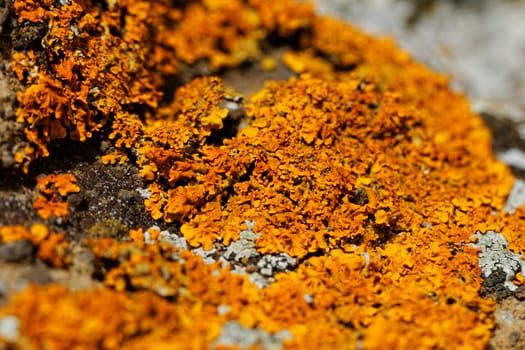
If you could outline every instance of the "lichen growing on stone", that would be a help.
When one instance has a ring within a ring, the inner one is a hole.
[[[57,267],[63,267],[69,263],[68,248],[68,243],[64,234],[52,232],[45,224],[34,223],[31,227],[27,228],[21,225],[7,226],[0,226],[0,244],[6,244],[19,241],[28,240],[36,249],[36,257]]]
[[[476,243],[472,243],[472,246],[481,250],[478,254],[479,258],[479,264],[485,278],[489,277],[494,271],[501,270],[506,274],[505,283],[505,287],[511,290],[515,290],[518,287],[512,283],[517,273],[525,272],[525,261],[522,260],[520,255],[508,251],[508,243],[504,236],[494,231],[489,231],[485,233],[478,232],[472,237],[477,239]]]
[[[69,215],[69,205],[65,199],[68,194],[80,192],[80,188],[76,183],[75,175],[69,174],[51,174],[37,178],[37,189],[39,193],[33,204],[34,207],[40,217],[45,220],[52,216],[57,218],[66,219]]]
[[[510,171],[491,154],[489,132],[464,98],[448,90],[446,79],[415,62],[390,41],[373,38],[344,23],[316,15],[309,4],[286,1],[173,1],[13,0],[20,27],[41,29],[39,40],[30,47],[13,49],[12,69],[25,88],[18,96],[17,121],[22,125],[28,146],[12,155],[18,166],[32,177],[31,167],[41,159],[51,158],[64,141],[77,146],[99,137],[106,146],[94,151],[107,167],[128,164],[137,170],[146,185],[137,189],[143,198],[146,212],[160,226],[119,228],[118,235],[104,235],[101,222],[92,225],[93,231],[58,234],[41,223],[0,227],[1,243],[25,238],[38,247],[38,257],[55,266],[67,265],[66,238],[93,236],[83,242],[95,256],[101,288],[74,293],[58,285],[32,287],[16,295],[0,313],[0,319],[18,319],[20,337],[0,340],[13,345],[56,348],[202,348],[240,345],[225,336],[244,330],[258,338],[246,346],[267,342],[288,348],[443,349],[450,347],[484,349],[494,326],[494,301],[480,297],[482,278],[477,249],[468,244],[474,232],[501,231],[514,254],[525,254],[523,207],[511,214],[501,212],[514,181]],[[220,77],[225,71],[260,63],[276,44],[285,52],[277,64],[288,67],[291,79],[268,82],[242,103],[242,125],[227,107],[231,89]],[[65,196],[82,190],[69,174],[51,175],[35,180],[43,199],[34,202],[40,218],[67,217]],[[253,283],[249,272],[272,277],[272,283]],[[240,263],[245,274],[233,273]],[[520,273],[514,283],[524,283]]]

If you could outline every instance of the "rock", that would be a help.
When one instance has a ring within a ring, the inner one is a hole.
[[[32,257],[34,252],[34,248],[30,241],[26,240],[20,240],[4,244],[0,244],[0,262],[19,262],[23,261],[28,260]]]

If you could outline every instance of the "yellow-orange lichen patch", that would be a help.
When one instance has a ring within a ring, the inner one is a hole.
[[[140,173],[145,180],[157,180],[147,188],[151,194],[145,202],[146,207],[155,219],[163,217],[166,222],[181,221],[196,214],[196,208],[208,201],[218,201],[223,191],[230,185],[221,174],[222,169],[215,170],[203,165],[199,164],[199,160],[203,155],[196,151],[202,148],[206,148],[206,142],[218,131],[223,127],[223,120],[228,116],[228,110],[220,106],[225,93],[223,85],[219,79],[210,77],[195,80],[189,84],[178,89],[172,106],[172,115],[168,115],[166,121],[152,121],[140,129],[140,142],[136,139],[132,143],[139,153],[138,163],[141,168]],[[237,167],[231,167],[227,171],[231,176],[243,171]],[[187,182],[195,177],[202,178],[204,182],[200,185]],[[171,186],[161,186],[161,180]],[[187,183],[184,186],[172,186],[180,183]],[[123,125],[124,131],[128,127]],[[115,130],[116,135],[120,134]]]
[[[168,244],[153,240],[154,244],[147,244],[139,238],[139,232],[131,230],[130,235],[135,241],[127,243],[117,243],[111,239],[89,240],[88,244],[92,247],[95,255],[108,261],[115,261],[116,265],[108,270],[103,283],[107,286],[122,291],[130,288],[151,290],[162,296],[176,296],[182,289],[197,290],[203,290],[203,286],[209,285],[209,289],[214,287],[218,280],[230,279],[228,283],[239,284],[244,278],[238,275],[230,275],[227,268],[217,274],[213,274],[212,270],[221,271],[219,263],[208,265],[204,263],[200,257],[188,251],[179,251]],[[217,298],[220,296],[210,295],[210,297]]]
[[[64,200],[67,195],[72,193],[76,193],[80,191],[80,187],[77,185],[75,176],[72,174],[51,174],[37,179],[37,184],[36,188],[39,193],[33,204],[34,207],[41,218],[45,220],[52,216],[59,218],[66,219],[69,215],[69,207],[67,201]]]
[[[30,51],[28,55],[20,54],[13,55],[13,65],[19,78],[29,86],[17,96],[21,106],[17,111],[17,120],[26,125],[26,136],[33,145],[32,153],[25,152],[25,162],[35,158],[49,155],[48,146],[53,140],[68,137],[74,140],[86,141],[108,121],[110,114],[124,111],[123,104],[140,104],[144,106],[155,106],[160,94],[156,91],[151,77],[146,72],[144,54],[148,50],[137,46],[134,50],[130,50],[135,40],[145,40],[145,27],[141,30],[127,30],[124,39],[113,33],[127,23],[131,27],[134,23],[131,19],[137,15],[131,10],[143,2],[129,4],[130,13],[126,16],[127,22],[121,24],[119,20],[115,21],[122,9],[113,6],[106,12],[102,13],[101,9],[88,2],[79,3],[74,1],[58,5],[48,1],[15,1],[14,5],[20,21],[39,22],[46,22],[47,32],[42,40],[45,50],[37,53]],[[35,55],[48,62],[48,67],[37,66]],[[127,86],[124,92],[122,86]]]
[[[116,151],[112,153],[111,153],[101,156],[101,161],[106,165],[110,164],[112,165],[119,164],[123,164],[129,161],[129,160],[128,156],[124,153],[120,151]]]
[[[176,304],[171,303],[153,293],[142,291],[131,295],[106,289],[100,289],[70,293],[64,286],[51,285],[46,287],[31,286],[14,297],[9,307],[0,312],[1,316],[16,316],[20,321],[20,331],[25,340],[18,342],[25,344],[25,348],[82,349],[203,349],[220,334],[220,318],[216,312],[212,313],[207,306],[200,303],[193,303],[183,296],[181,302]],[[206,319],[206,323],[193,321]]]
[[[316,79],[308,75],[285,82],[271,84],[254,96],[246,106],[250,123],[240,134],[220,145],[201,145],[201,152],[178,162],[176,180],[183,179],[184,186],[172,181],[172,188],[156,190],[164,204],[155,207],[156,215],[183,223],[182,232],[191,245],[209,248],[219,236],[220,228],[235,222],[240,232],[242,220],[255,220],[255,231],[261,235],[256,244],[261,253],[286,253],[301,258],[314,253],[332,254],[339,249],[351,255],[361,252],[358,269],[363,276],[355,292],[374,290],[361,287],[371,283],[387,291],[383,297],[369,294],[369,302],[355,303],[356,297],[338,296],[325,292],[318,298],[322,311],[337,302],[333,317],[342,323],[361,326],[365,343],[372,348],[383,348],[373,340],[390,323],[397,324],[395,334],[404,334],[404,338],[388,338],[388,348],[414,343],[424,348],[443,347],[472,341],[480,346],[487,342],[492,324],[493,303],[479,298],[480,272],[476,265],[476,252],[460,245],[472,235],[470,228],[492,210],[500,208],[512,181],[509,170],[496,164],[486,146],[477,149],[485,155],[479,158],[467,144],[488,145],[489,137],[461,102],[448,114],[456,119],[461,114],[468,124],[448,130],[446,140],[433,137],[443,129],[431,118],[438,109],[435,105],[427,110],[422,107],[434,93],[406,97],[407,90],[393,93],[352,75],[339,73],[337,81]],[[288,320],[282,311],[258,322],[269,330],[279,329],[285,324],[312,342],[299,328],[309,322],[297,316],[298,312]],[[272,287],[279,291],[265,299],[270,305],[287,305],[287,311],[299,306],[289,299],[281,300],[276,295],[293,298],[294,293],[278,280]],[[325,276],[334,276],[331,270],[320,275],[317,283],[304,276],[305,282],[323,286],[329,284]],[[335,342],[354,338],[344,330],[335,336]],[[249,324],[256,324],[257,305],[250,316],[242,319]],[[380,257],[375,269],[363,262],[375,255]],[[438,91],[444,100],[458,98],[448,92]],[[335,289],[351,287],[342,277]],[[430,75],[426,78],[440,86],[441,77]],[[220,196],[204,196],[203,188],[207,188]],[[222,190],[234,189],[224,202]],[[425,223],[436,226],[433,231],[421,229]],[[160,163],[156,163],[156,174],[163,174]],[[487,183],[497,184],[493,190],[485,189]],[[231,170],[240,167],[243,175],[239,176]],[[465,215],[469,211],[478,211],[480,216]],[[334,268],[341,269],[344,264],[338,260]],[[356,279],[355,273],[348,272],[344,275]],[[482,313],[471,311],[474,304]],[[421,72],[415,69],[414,82]],[[343,300],[353,300],[347,304],[338,305]],[[221,214],[207,208],[220,208]],[[219,207],[217,197],[224,203]],[[424,248],[431,241],[431,249]]]
[[[88,242],[104,272],[104,290],[71,294],[60,288],[34,289],[20,295],[7,310],[21,318],[24,335],[37,344],[43,340],[62,348],[93,347],[92,338],[109,348],[178,344],[203,348],[216,338],[224,322],[235,320],[245,327],[256,327],[271,333],[286,330],[294,337],[285,344],[288,348],[404,348],[439,349],[453,347],[483,349],[494,325],[494,302],[480,297],[481,277],[476,251],[468,246],[475,231],[495,230],[504,234],[514,252],[525,254],[523,208],[512,214],[491,214],[501,209],[514,180],[508,168],[493,158],[488,130],[463,97],[449,91],[446,78],[433,73],[396,48],[390,40],[374,39],[340,21],[314,15],[312,4],[289,1],[192,1],[188,3],[138,0],[108,2],[106,7],[91,1],[14,0],[19,21],[47,24],[41,48],[13,54],[13,70],[28,87],[19,96],[18,121],[26,126],[26,135],[32,146],[16,154],[17,163],[48,155],[51,142],[62,137],[83,142],[104,128],[117,152],[103,157],[104,162],[133,161],[147,185],[145,208],[155,218],[180,231],[182,246],[216,249],[218,255],[239,237],[250,221],[257,258],[292,256],[297,262],[293,270],[274,275],[269,286],[259,290],[247,276],[232,274],[228,262],[205,263],[195,252],[171,248],[157,229],[138,228],[129,232],[129,243],[107,238]],[[225,101],[226,90],[218,77],[201,77],[184,84],[188,76],[231,67],[267,54],[261,40],[270,36],[272,44],[281,40],[293,48],[283,56],[284,64],[300,75],[283,82],[269,82],[242,105],[246,111],[245,127],[238,131]],[[40,183],[42,195],[60,205],[72,185],[56,184],[48,179]],[[88,318],[91,328],[80,334],[70,325],[79,321],[79,311],[91,310],[98,297],[109,304]],[[53,300],[71,316],[63,321],[50,312],[52,303],[24,303],[31,293]],[[55,243],[41,226],[33,231],[44,246],[42,255],[53,255]],[[24,236],[24,228],[14,227],[3,230],[5,237]],[[138,304],[146,313],[130,314],[129,309]],[[228,312],[219,316],[218,307],[227,306]],[[173,98],[160,93],[175,90]],[[99,327],[109,321],[107,332]],[[59,206],[44,213],[59,212]],[[56,329],[38,327],[53,324]]]
[[[327,80],[331,80],[335,78],[334,68],[331,64],[320,57],[315,56],[315,55],[308,51],[296,52],[292,52],[290,51],[285,53],[283,57],[283,62],[289,69],[298,74],[302,74],[307,72],[317,77],[322,77]]]
[[[47,13],[52,5],[51,1],[28,0],[23,2],[15,2],[14,5],[16,11],[20,22],[26,20],[33,22],[41,22],[45,20]]]
[[[46,262],[47,262],[56,267],[62,267],[68,264],[70,259],[67,253],[68,245],[64,234],[52,232],[48,227],[43,224],[34,224],[28,229],[23,225],[3,226],[0,227],[0,243],[8,243],[21,240],[29,240],[37,249],[37,257]]]
[[[460,254],[435,244],[429,249],[421,244],[417,251],[411,251],[406,240],[416,240],[408,237],[395,244],[390,245],[378,254],[355,251],[350,253],[335,249],[327,256],[313,258],[294,272],[278,275],[275,282],[261,292],[244,277],[230,273],[216,264],[208,265],[189,251],[177,251],[165,244],[146,245],[138,240],[133,243],[118,243],[111,239],[91,240],[90,244],[96,256],[109,262],[104,284],[117,290],[143,290],[128,295],[107,289],[70,293],[63,287],[31,288],[16,297],[8,307],[0,311],[0,315],[11,315],[20,318],[22,336],[32,342],[45,342],[57,346],[65,344],[92,348],[94,339],[117,347],[135,345],[139,348],[155,339],[149,346],[160,346],[166,342],[173,344],[184,338],[179,332],[193,337],[192,344],[210,344],[220,333],[220,326],[229,320],[237,320],[246,327],[258,327],[271,333],[286,329],[294,336],[286,344],[291,348],[303,348],[308,344],[320,348],[355,347],[360,333],[369,348],[378,349],[408,345],[429,348],[467,345],[477,348],[486,342],[492,322],[486,315],[493,310],[494,302],[480,298],[476,291],[482,279],[469,280],[470,270],[477,269],[475,250]],[[377,336],[385,329],[404,337],[384,337],[384,342],[376,343]],[[177,303],[169,303],[157,295],[177,296]],[[84,319],[88,313],[90,322],[81,322],[84,326],[79,328],[78,317]],[[220,315],[216,308],[228,305],[228,312]],[[208,319],[206,325],[192,321],[195,317]],[[34,305],[27,300],[28,294],[39,303]],[[92,331],[103,326],[105,331]]]
[[[163,122],[163,130],[143,128],[141,140],[146,136],[153,141],[136,145],[146,161],[142,161],[143,176],[152,183],[149,188],[151,196],[145,203],[155,218],[180,222],[182,234],[191,245],[210,249],[219,238],[227,243],[239,236],[228,232],[240,231],[245,220],[254,221],[259,253],[286,253],[299,259],[315,253],[327,255],[324,265],[334,264],[333,269],[344,269],[347,260],[356,265],[342,274],[358,281],[355,289],[342,277],[334,286],[332,269],[310,275],[312,259],[300,278],[294,272],[286,275],[298,279],[291,283],[281,276],[264,294],[264,313],[258,303],[245,307],[251,312],[238,314],[244,325],[259,325],[270,332],[285,328],[292,330],[299,344],[316,342],[300,328],[309,324],[306,314],[318,320],[320,316],[305,313],[304,300],[300,302],[292,285],[317,286],[307,289],[319,307],[318,312],[333,310],[320,324],[333,332],[332,345],[356,341],[354,332],[337,328],[334,323],[350,324],[357,328],[370,348],[383,348],[373,340],[390,323],[396,324],[394,334],[405,334],[387,339],[386,348],[416,344],[424,349],[473,342],[480,347],[489,339],[494,304],[478,296],[481,280],[475,251],[466,247],[474,225],[483,227],[483,218],[501,207],[512,180],[509,171],[494,161],[488,147],[481,146],[477,152],[486,152],[480,159],[465,143],[488,144],[489,137],[461,102],[449,115],[466,117],[468,126],[458,126],[447,133],[447,144],[433,136],[443,128],[430,118],[437,109],[424,110],[425,96],[411,96],[409,103],[404,94],[386,91],[353,75],[339,73],[337,81],[320,79],[307,75],[285,82],[269,84],[246,104],[249,123],[237,136],[218,145],[205,143],[210,135],[191,108],[180,105],[176,118]],[[198,80],[180,89],[178,102],[217,108],[220,100],[207,89],[219,83]],[[120,271],[111,285],[115,288],[126,288]],[[352,288],[349,294],[339,295],[325,291],[325,285],[337,290]],[[385,291],[378,295],[363,287],[370,284]],[[285,304],[288,312],[267,313]],[[189,139],[184,130],[192,130],[193,143],[179,141]],[[443,99],[459,98],[447,92],[441,92]],[[488,183],[498,184],[491,189],[485,187]],[[168,180],[162,186],[156,179]]]
[[[249,3],[257,12],[265,28],[270,32],[274,32],[283,37],[290,37],[303,30],[309,29],[315,16],[314,9],[312,3],[301,3],[291,0],[285,0],[274,3],[271,7],[263,0],[250,0]]]
[[[25,166],[34,158],[49,156],[49,145],[53,140],[66,137],[74,140],[85,141],[108,124],[118,129],[123,120],[135,118],[137,112],[146,116],[154,114],[163,96],[160,92],[166,80],[173,80],[173,76],[179,72],[179,61],[185,66],[204,61],[213,70],[236,66],[250,59],[257,59],[262,55],[258,44],[267,34],[257,10],[240,1],[213,1],[195,2],[178,7],[166,0],[154,2],[135,0],[124,3],[114,2],[103,8],[90,1],[70,1],[66,4],[58,4],[45,0],[15,0],[14,5],[19,22],[46,23],[47,30],[42,39],[42,49],[26,52],[14,52],[13,57],[13,70],[18,78],[29,87],[18,95],[20,105],[16,119],[25,125],[27,138],[32,143],[31,150],[23,155]],[[225,111],[208,114],[201,122],[205,124],[219,125]],[[293,27],[305,25],[292,22]],[[279,23],[289,23],[281,19]]]
[[[221,269],[218,263],[207,265],[197,256],[187,251],[177,251],[165,244],[159,242],[147,246],[138,239],[133,243],[117,243],[109,239],[89,241],[96,256],[117,264],[111,264],[104,281],[105,285],[118,290],[129,288],[150,290],[160,295],[177,296],[178,300],[176,307],[186,308],[188,303],[202,305],[202,317],[216,319],[216,306],[227,306],[228,312],[222,316],[222,320],[237,320],[246,327],[257,327],[272,333],[288,328],[297,339],[288,343],[293,347],[301,347],[309,341],[315,344],[323,344],[339,346],[346,341],[356,341],[354,332],[341,326],[332,314],[327,314],[323,299],[335,300],[338,296],[337,292],[328,289],[321,291],[316,289],[322,274],[312,278],[311,285],[304,284],[300,274],[292,273],[289,278],[283,276],[274,284],[265,290],[261,291],[248,281],[247,277],[229,273],[229,268]],[[302,331],[303,327],[314,327],[317,322],[320,327],[314,334],[325,334],[331,339],[321,338],[314,339]],[[305,301],[304,293],[315,292],[316,304],[310,305]],[[351,261],[356,263],[355,270],[360,271],[364,265],[364,259],[358,256]],[[133,237],[138,238],[136,231],[131,231]],[[324,322],[319,324],[321,318]]]
[[[173,47],[178,57],[186,63],[192,64],[201,59],[209,60],[210,67],[214,70],[225,67],[234,67],[249,59],[260,57],[259,41],[265,34],[260,25],[260,19],[254,11],[239,0],[216,0],[191,3],[185,8],[182,19],[171,36],[167,38],[168,44]]]
[[[502,197],[492,193],[480,194],[475,183],[467,188],[449,180],[450,176],[472,177],[473,171],[481,177],[478,184],[504,180],[507,187],[511,180],[507,168],[489,168],[483,159],[468,163],[450,158],[437,163],[424,162],[428,155],[419,145],[422,141],[429,147],[434,146],[444,159],[451,153],[434,143],[425,115],[409,105],[402,105],[398,94],[376,92],[373,86],[347,76],[346,81],[331,83],[305,76],[286,83],[273,84],[253,97],[247,109],[252,122],[236,137],[219,146],[203,144],[210,134],[195,115],[194,109],[181,105],[179,118],[164,124],[162,131],[150,132],[152,141],[156,139],[170,145],[168,149],[147,142],[137,146],[146,157],[142,172],[146,179],[164,178],[174,187],[164,189],[155,183],[150,186],[151,197],[145,203],[156,218],[184,223],[183,232],[191,245],[210,244],[210,237],[217,237],[216,230],[230,222],[238,222],[239,228],[243,220],[255,220],[262,235],[257,244],[262,252],[284,252],[300,257],[320,249],[327,250],[354,239],[366,242],[387,240],[382,231],[414,232],[423,221],[442,222],[443,213],[430,208],[415,208],[412,203],[421,201],[432,192],[440,193],[439,201],[460,205],[457,212],[452,206],[447,215],[456,213],[456,220],[461,220],[460,211],[482,206],[495,208],[502,204]],[[220,101],[211,96],[202,81],[196,81],[177,93],[178,101],[185,101],[189,106],[202,105],[205,112]],[[228,188],[234,188],[235,194],[229,198],[221,215],[204,207],[218,202]],[[193,130],[193,147],[201,147],[200,153],[189,153],[184,129]],[[251,178],[240,180],[249,168]],[[359,203],[359,196],[366,197],[366,203]],[[450,186],[450,192],[444,191],[444,186]],[[193,96],[203,96],[199,101]]]

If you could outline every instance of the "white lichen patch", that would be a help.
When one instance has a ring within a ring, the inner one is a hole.
[[[245,222],[247,229],[242,231],[238,240],[230,244],[221,258],[223,265],[233,262],[245,264],[251,261],[256,261],[255,266],[257,271],[249,273],[249,281],[262,289],[274,282],[273,275],[280,272],[286,272],[292,269],[297,264],[296,259],[285,253],[263,255],[257,252],[256,245],[256,240],[261,234],[254,232],[255,222],[247,220]],[[246,270],[245,266],[234,266],[233,273],[245,274]]]
[[[291,257],[285,253],[280,253],[275,255],[263,255],[257,263],[257,266],[261,275],[268,276],[272,276],[278,272],[287,272],[296,265],[296,259]]]
[[[521,271],[525,271],[525,261],[522,260],[520,255],[512,252],[508,250],[508,242],[502,234],[492,231],[488,231],[484,234],[478,231],[472,238],[477,238],[477,242],[469,244],[473,247],[482,249],[478,254],[479,261],[479,265],[483,273],[483,277],[486,278],[499,269],[506,273],[505,287],[512,291],[516,290],[517,286],[512,283],[512,281],[517,273]]]
[[[254,347],[267,350],[274,350],[283,348],[283,342],[286,340],[290,340],[293,338],[291,333],[287,329],[273,334],[257,328],[246,328],[236,321],[231,321],[226,323],[222,326],[221,335],[212,343],[212,348],[223,347],[236,347],[242,349],[252,348]]]
[[[257,252],[255,241],[261,234],[254,232],[255,221],[245,221],[246,226],[246,230],[241,231],[239,239],[226,247],[221,246],[220,243],[215,247],[209,250],[205,250],[201,247],[194,248],[190,248],[188,243],[184,237],[165,230],[161,232],[158,226],[153,226],[144,232],[144,241],[148,244],[154,244],[150,230],[160,231],[160,234],[157,240],[168,243],[177,248],[179,252],[185,250],[189,250],[195,254],[200,256],[205,263],[212,264],[220,260],[223,268],[230,267],[232,273],[243,275],[248,275],[249,281],[261,289],[267,287],[276,280],[273,277],[276,273],[287,272],[293,269],[297,264],[296,259],[285,253],[263,255]],[[181,259],[177,251],[172,258],[184,264],[184,259]]]
[[[170,244],[176,248],[180,251],[188,249],[188,245],[187,242],[184,237],[179,236],[170,232],[166,230],[160,232],[160,239],[165,242]]]
[[[241,231],[239,239],[228,246],[226,251],[224,257],[229,260],[241,261],[245,259],[256,257],[258,255],[255,244],[256,239],[261,235],[254,232],[255,222],[253,221],[246,220],[245,223],[248,229]]]
[[[251,283],[255,285],[260,289],[262,289],[267,287],[272,283],[276,281],[271,277],[264,276],[257,272],[253,272],[249,274],[248,279]],[[245,271],[243,271],[244,275]]]
[[[304,294],[304,298],[305,302],[309,304],[313,304],[314,300],[313,296],[312,295],[307,293],[308,294]]]
[[[213,248],[209,250],[205,250],[201,247],[197,247],[199,248],[192,249],[191,251],[196,254],[201,256],[204,263],[209,264],[209,265],[213,264],[217,261],[215,258],[216,253],[216,249]]]
[[[144,242],[149,245],[151,245],[155,243],[155,241],[151,238],[151,234],[149,230],[152,229],[157,229],[158,231],[158,227],[156,226],[154,226],[144,232]]]
[[[139,193],[140,196],[145,199],[150,199],[151,197],[151,195],[150,190],[138,187],[135,189],[137,193]]]

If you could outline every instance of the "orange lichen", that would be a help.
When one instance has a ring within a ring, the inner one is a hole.
[[[174,48],[177,56],[186,63],[192,64],[201,59],[208,59],[212,69],[236,66],[251,58],[256,58],[260,56],[260,50],[257,42],[265,36],[259,24],[260,20],[256,13],[239,0],[206,0],[201,3],[197,2],[188,4],[184,11],[183,17],[171,36],[167,38],[169,45]]]
[[[307,30],[310,28],[315,16],[313,5],[312,3],[298,3],[292,0],[283,0],[275,3],[270,6],[269,7],[267,2],[263,0],[250,0],[249,3],[257,12],[264,26],[268,31],[273,32],[283,37],[288,37],[292,36],[301,30]]]
[[[475,250],[453,256],[449,248],[433,245],[430,250],[421,245],[417,251],[406,251],[407,241],[380,251],[381,255],[350,254],[334,249],[329,256],[314,258],[294,272],[277,276],[277,282],[260,291],[244,277],[220,268],[218,264],[209,265],[190,252],[175,250],[165,243],[146,245],[138,240],[133,243],[117,243],[109,238],[90,241],[96,256],[109,262],[104,284],[118,291],[140,290],[129,296],[103,289],[86,292],[68,293],[63,287],[32,288],[18,296],[7,309],[1,310],[0,315],[13,315],[22,319],[22,333],[34,342],[46,342],[58,347],[74,344],[93,348],[91,341],[115,341],[114,347],[127,345],[131,338],[135,347],[160,347],[166,342],[172,342],[172,347],[184,340],[179,333],[183,331],[194,338],[192,344],[210,344],[220,333],[220,326],[229,320],[237,320],[246,327],[258,327],[272,333],[287,328],[294,338],[286,343],[291,348],[304,348],[305,344],[320,348],[354,347],[360,333],[368,349],[389,348],[411,344],[427,348],[446,348],[452,346],[466,346],[486,342],[492,322],[485,315],[493,311],[494,302],[480,299],[474,292],[482,279],[469,280],[470,270],[477,268]],[[123,302],[135,316],[155,329],[143,330],[128,338],[125,329],[137,329],[125,309],[119,309]],[[90,332],[74,320],[90,315],[89,322],[80,323],[97,327],[105,324],[107,332]],[[26,294],[40,296],[38,305],[27,302]],[[190,320],[195,317],[208,319],[205,327]],[[176,297],[177,303],[168,303],[157,295]],[[218,315],[217,308],[221,305],[229,306],[226,314]],[[459,266],[463,268],[455,278],[450,278],[450,273]],[[151,315],[141,315],[146,304]],[[159,313],[171,317],[157,320]],[[110,316],[113,321],[107,324],[103,319]],[[377,344],[377,337],[382,334],[383,341]],[[46,312],[58,308],[64,312]],[[384,336],[387,327],[392,336]],[[43,303],[49,303],[50,308],[42,307]],[[46,328],[52,324],[56,331]],[[97,308],[90,313],[91,305]],[[177,321],[183,318],[183,325]]]
[[[88,8],[74,1],[56,8],[51,1],[15,1],[14,5],[20,21],[47,22],[49,29],[42,42],[46,49],[43,54],[54,74],[49,74],[41,64],[35,75],[22,80],[32,84],[27,89],[19,94],[20,107],[17,112],[17,120],[27,125],[26,136],[34,146],[31,154],[26,154],[26,159],[50,155],[48,146],[53,140],[68,137],[74,140],[84,141],[102,128],[111,114],[122,111],[126,104],[142,104],[146,106],[155,106],[160,95],[155,89],[150,77],[146,74],[143,60],[144,50],[130,51],[129,46],[133,45],[134,40],[144,40],[144,30],[127,31],[123,39],[109,31],[124,29],[114,15],[120,11],[111,5],[112,10],[104,13],[92,5]],[[29,68],[25,68],[28,57],[23,55],[14,55],[13,59],[16,72],[19,78],[27,76]],[[135,15],[135,6],[130,5],[126,23],[132,27]],[[29,52],[29,57],[34,57],[35,52]],[[123,85],[129,86],[125,91],[121,89]]]
[[[310,52],[306,51],[302,52],[292,52],[290,51],[285,53],[283,57],[283,62],[289,69],[298,74],[301,74],[307,72],[316,76],[322,77],[327,80],[331,80],[335,77],[334,73],[334,69],[332,65],[324,60],[320,57],[317,57]]]
[[[40,217],[45,220],[52,216],[59,218],[66,219],[69,215],[69,208],[68,203],[64,199],[68,194],[80,192],[80,188],[76,183],[76,177],[72,174],[51,174],[37,179],[37,184],[36,188],[39,193],[38,197],[34,201],[33,205]]]
[[[128,156],[124,153],[120,151],[115,151],[115,152],[101,156],[101,161],[106,165],[110,164],[112,165],[119,164],[123,164],[129,161],[129,160]]]
[[[178,73],[179,60],[185,64],[192,64],[200,60],[206,60],[212,70],[235,66],[260,56],[259,41],[264,38],[265,32],[255,11],[240,1],[219,1],[192,2],[182,9],[174,8],[168,0],[153,2],[136,0],[123,4],[112,2],[106,10],[91,1],[73,1],[59,6],[47,0],[34,1],[16,0],[14,4],[19,21],[46,22],[49,29],[42,40],[43,52],[14,53],[13,58],[13,70],[20,80],[31,85],[18,96],[20,104],[17,114],[17,121],[26,125],[26,136],[32,145],[28,152],[19,155],[26,166],[34,158],[49,156],[49,144],[54,140],[68,137],[74,140],[84,141],[100,130],[107,124],[119,126],[123,119],[134,119],[138,111],[147,114],[156,108],[162,97],[161,90],[164,78]],[[222,115],[211,115],[202,122],[215,124],[221,120]],[[37,54],[48,61],[47,69],[35,58]]]
[[[23,240],[29,240],[37,249],[37,257],[46,262],[57,267],[62,267],[68,264],[70,259],[67,254],[68,244],[65,239],[65,235],[61,233],[54,233],[46,226],[42,224],[34,224],[28,229],[22,225],[4,226],[0,226],[0,243],[8,243]]]
[[[219,146],[203,144],[211,133],[193,116],[194,110],[179,108],[182,114],[174,122],[164,123],[161,131],[145,128],[141,141],[137,146],[146,159],[142,164],[142,174],[147,180],[164,179],[171,185],[167,189],[154,182],[149,188],[151,196],[145,201],[154,218],[184,223],[182,232],[192,245],[204,244],[210,248],[210,239],[228,223],[255,220],[262,237],[257,241],[261,252],[286,252],[299,258],[311,252],[338,247],[345,242],[350,245],[356,240],[372,243],[385,240],[383,231],[416,232],[424,220],[433,223],[442,222],[444,213],[431,207],[415,208],[412,203],[423,200],[432,192],[439,193],[439,201],[453,204],[445,215],[456,215],[459,221],[461,211],[484,206],[488,209],[501,206],[503,198],[497,189],[480,192],[475,184],[467,188],[450,181],[450,176],[477,173],[483,179],[479,183],[504,180],[508,189],[512,180],[506,168],[495,167],[489,169],[483,158],[466,164],[452,159],[452,152],[433,142],[430,123],[410,105],[401,105],[399,95],[375,91],[373,86],[349,77],[345,81],[330,83],[305,76],[286,83],[274,84],[254,96],[247,109],[252,122],[235,137]],[[219,102],[199,80],[183,88],[184,100],[190,105],[200,105],[205,113],[213,113],[213,106]],[[425,161],[428,157],[421,143],[439,150],[442,160],[435,164]],[[214,214],[217,206],[229,188],[234,188],[235,195],[228,198],[222,213]],[[368,203],[359,204],[355,198],[358,192],[367,197]],[[192,96],[202,96],[198,103],[187,94],[190,88],[196,89]],[[251,173],[248,181],[240,180],[249,169]],[[455,190],[443,192],[444,183]],[[397,199],[393,199],[388,191],[395,191]],[[410,193],[409,200],[403,199],[403,193]],[[148,139],[162,141],[156,146]],[[475,133],[471,142],[479,142]],[[200,154],[191,153],[200,147]],[[292,232],[302,232],[292,238]],[[170,134],[171,128],[180,132]]]
[[[475,231],[495,230],[504,234],[514,252],[525,255],[523,207],[514,214],[491,214],[501,209],[514,180],[508,168],[492,157],[489,132],[462,97],[449,91],[447,79],[414,62],[388,40],[378,40],[334,19],[314,15],[312,4],[289,2],[193,1],[181,6],[169,1],[110,1],[105,8],[89,0],[60,5],[50,0],[14,1],[20,22],[47,23],[42,49],[13,54],[13,71],[28,86],[19,96],[18,122],[23,123],[32,146],[16,154],[16,161],[26,164],[37,157],[48,156],[54,139],[68,138],[81,142],[106,129],[112,153],[101,156],[104,164],[132,161],[147,185],[144,204],[151,217],[179,230],[185,246],[222,250],[241,238],[241,230],[253,230],[257,257],[286,254],[298,262],[293,271],[277,274],[268,286],[260,290],[245,276],[233,274],[227,262],[207,264],[195,252],[171,247],[157,228],[131,229],[127,243],[110,238],[88,241],[104,272],[104,289],[72,294],[59,287],[34,288],[22,293],[3,313],[20,317],[23,335],[38,346],[105,348],[171,346],[204,348],[219,336],[221,326],[231,320],[272,333],[288,329],[294,338],[284,344],[290,348],[352,348],[383,349],[402,348],[441,349],[450,347],[484,349],[494,325],[494,301],[479,297],[482,280],[475,249],[468,246]],[[283,40],[292,48],[283,55],[283,64],[299,75],[283,82],[270,82],[245,102],[246,126],[235,131],[224,85],[218,77],[201,77],[175,87],[167,82],[179,81],[178,72],[201,66],[217,71],[264,57],[262,40],[270,37],[273,43]],[[72,177],[50,175],[37,181],[41,195],[34,204],[42,217],[67,216],[66,195],[78,190]],[[55,241],[43,225],[32,230],[44,257],[53,260]],[[24,227],[4,227],[0,229],[1,242],[27,237]],[[77,322],[87,309],[87,328],[77,332]],[[45,303],[25,303],[31,292],[40,296]],[[59,320],[51,305],[58,305],[68,318]],[[219,305],[229,306],[227,314],[218,315]],[[175,88],[174,97],[160,94]],[[93,307],[98,299],[108,308]],[[523,284],[523,275],[517,275],[516,283]],[[141,312],[129,312],[138,304]]]
[[[210,308],[205,305],[186,301],[189,297],[181,296],[185,301],[175,304],[169,302],[149,292],[139,292],[131,295],[106,289],[69,293],[65,286],[51,285],[44,288],[33,286],[13,298],[9,307],[1,311],[0,315],[16,316],[23,321],[20,329],[25,338],[23,343],[25,349],[39,349],[43,348],[58,349],[145,349],[204,349],[220,332],[220,316],[212,314]],[[193,320],[207,320],[196,325]]]

